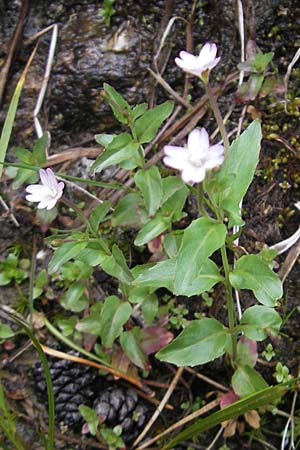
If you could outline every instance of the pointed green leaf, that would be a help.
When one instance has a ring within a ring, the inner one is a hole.
[[[137,235],[135,240],[134,243],[135,245],[140,246],[145,244],[163,232],[169,227],[170,223],[170,219],[157,214],[155,218],[148,221],[141,229]]]
[[[242,316],[240,323],[241,325],[241,329],[244,333],[246,337],[253,340],[260,341],[264,340],[267,336],[272,335],[277,335],[279,332],[282,324],[282,320],[278,312],[271,308],[264,306],[256,305],[246,309]]]
[[[109,201],[104,201],[104,202],[96,206],[92,211],[90,217],[90,223],[93,230],[96,234],[98,231],[99,225],[103,220],[109,211],[109,210],[111,206],[111,202]]]
[[[262,390],[268,387],[267,383],[259,373],[252,367],[245,365],[247,366],[239,366],[234,373],[232,377],[232,386],[236,394],[242,397],[249,395]]]
[[[148,212],[149,216],[153,216],[159,207],[161,203],[162,195],[163,197],[162,181],[159,170],[156,166],[152,166],[150,169],[140,170],[135,174],[134,179],[137,186],[143,194],[144,199],[146,208]]]
[[[143,103],[136,106],[132,109],[132,119],[135,120],[144,114],[148,108],[148,107],[147,103]]]
[[[92,167],[95,172],[99,172],[112,165],[120,163],[122,161],[132,158],[138,152],[139,144],[135,143],[129,133],[123,133],[118,135],[109,143],[107,147],[100,156],[98,156]]]
[[[122,252],[115,244],[112,249],[112,255],[103,255],[99,263],[101,267],[104,271],[110,275],[115,277],[122,283],[126,284],[130,284],[133,279],[132,275],[126,263],[125,257]]]
[[[185,283],[182,285],[177,285],[176,289],[174,285],[174,288],[172,292],[176,295],[184,295],[188,297],[195,295],[198,295],[212,288],[214,285],[223,280],[223,278],[220,274],[218,267],[214,262],[207,258],[202,264],[199,269],[198,273],[195,278],[189,278],[189,283]]]
[[[217,358],[224,354],[227,337],[228,336],[226,330],[220,322],[214,319],[208,318],[202,318],[204,319],[192,321],[193,322],[184,329],[182,333],[168,345],[158,352],[155,356],[160,360],[176,364],[178,366],[193,366],[201,364],[204,364]]]
[[[186,229],[183,236],[182,243],[177,256],[176,257],[176,265],[174,285],[175,292],[183,292],[188,291],[192,281],[197,277],[203,263],[210,255],[224,244],[226,236],[226,228],[224,224],[216,222],[204,217],[194,220]]]
[[[183,217],[185,213],[181,213],[185,204],[189,192],[188,187],[184,186],[172,194],[163,204],[160,211],[163,216],[167,216],[171,218],[173,223],[179,220]]]
[[[122,123],[127,124],[129,118],[131,114],[131,110],[130,106],[127,102],[113,87],[106,83],[104,83],[103,87],[105,91],[108,96],[108,101],[110,105],[117,120]]]
[[[77,242],[66,242],[62,244],[62,246],[56,249],[49,263],[48,268],[48,273],[51,274],[57,272],[64,263],[74,258],[81,253],[83,249],[87,246],[88,242],[85,241]]]
[[[108,348],[111,348],[115,339],[122,333],[123,326],[129,318],[131,313],[131,305],[127,302],[122,302],[115,296],[111,296],[106,299],[102,310],[101,319],[99,325],[101,332],[101,337],[103,345]]]
[[[147,287],[154,291],[160,287],[164,287],[172,292],[173,288],[175,269],[175,259],[173,258],[153,264],[147,264],[140,266],[136,266],[132,271],[135,277],[136,277],[133,283],[133,285],[141,287]]]
[[[120,343],[123,350],[126,355],[134,364],[142,369],[147,369],[147,357],[140,345],[141,339],[139,335],[139,328],[135,327],[133,330],[127,331],[121,334],[120,339]]]
[[[236,224],[241,226],[243,222],[240,216],[240,202],[246,193],[253,178],[258,161],[259,155],[261,138],[262,136],[260,122],[256,119],[242,134],[239,138],[232,143],[230,150],[229,162],[223,164],[220,171],[215,175],[212,188],[215,189],[218,185],[222,185],[222,189],[213,194],[213,198],[220,206],[223,210],[229,214],[229,228]]]
[[[0,322],[0,339],[7,339],[12,337],[16,334],[15,333],[8,324],[1,324]]]
[[[80,312],[84,310],[88,305],[88,300],[84,293],[85,289],[84,284],[78,282],[72,284],[69,288],[61,297],[60,303],[64,308],[73,312]]]
[[[32,154],[33,161],[36,166],[42,167],[46,164],[47,160],[46,148],[48,139],[46,132],[42,137],[37,140],[35,144],[33,149]]]
[[[140,194],[135,193],[131,193],[120,199],[112,215],[112,226],[115,227],[119,225],[125,226],[127,225],[140,224],[140,214],[138,213],[141,205],[143,203]]]
[[[141,144],[150,142],[155,136],[159,128],[166,118],[172,113],[174,105],[172,101],[167,101],[164,103],[159,105],[152,109],[145,112],[140,118],[135,121],[134,128],[138,142]]]
[[[230,273],[229,277],[231,285],[236,289],[251,289],[258,301],[266,306],[276,306],[276,301],[282,297],[282,284],[277,274],[272,271],[267,263],[258,255],[244,255],[236,262],[235,269]]]

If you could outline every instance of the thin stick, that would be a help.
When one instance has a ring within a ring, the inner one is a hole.
[[[184,370],[184,367],[180,367],[179,369],[178,367],[176,374],[171,383],[161,402],[154,413],[149,421],[143,431],[134,442],[132,447],[135,447],[143,438],[147,433],[157,419],[164,408],[169,399],[173,392]]]
[[[148,69],[151,74],[162,87],[170,94],[176,99],[176,101],[186,108],[189,108],[191,105],[187,102],[174,90],[171,87],[161,76],[160,74],[155,72],[149,68],[150,69]]]
[[[206,450],[211,450],[214,446],[216,442],[217,442],[223,431],[223,427],[221,427],[218,431],[216,435],[210,445],[208,446]]]
[[[99,199],[99,198],[92,194],[88,191],[75,183],[59,176],[56,176],[57,179],[69,185],[73,188],[78,190],[83,193],[87,196],[96,201],[99,203],[103,203],[103,200]]]
[[[172,425],[161,433],[148,441],[144,444],[136,449],[137,450],[143,450],[151,445],[155,442],[173,431],[189,422],[210,411],[216,407],[219,406],[219,401],[220,400],[216,399],[211,402],[198,410],[189,415],[185,417],[181,420]]]
[[[84,358],[72,355],[56,350],[42,344],[41,347],[45,353],[51,356],[72,361],[93,367],[103,370],[110,373],[116,377],[121,378],[136,386],[141,389],[143,389],[143,385],[141,381],[126,374],[116,369],[98,363]]]
[[[288,88],[289,78],[294,65],[295,65],[298,60],[300,56],[300,47],[299,47],[292,60],[288,67],[286,74],[284,78],[285,96],[285,111],[288,115],[287,104],[288,106]]]
[[[52,26],[52,35],[49,50],[45,71],[40,92],[34,110],[33,114],[34,122],[35,127],[37,136],[39,138],[43,135],[43,131],[38,117],[45,95],[53,62],[56,45],[57,41],[58,29],[57,23]],[[48,26],[47,30],[48,32],[49,28]]]
[[[3,207],[7,212],[9,216],[13,222],[17,227],[20,227],[20,225],[16,218],[15,217],[11,210],[8,206],[0,194],[0,202]]]
[[[20,15],[17,26],[14,33],[9,50],[7,58],[3,67],[1,71],[0,84],[0,105],[2,104],[3,96],[9,72],[12,62],[15,51],[22,33],[24,22],[28,11],[29,5],[28,0],[23,0],[21,6]]]
[[[204,381],[222,391],[227,392],[229,389],[221,384],[202,374],[197,372],[193,369],[189,367],[185,367],[185,370],[190,373],[191,373],[197,377],[198,378]]]

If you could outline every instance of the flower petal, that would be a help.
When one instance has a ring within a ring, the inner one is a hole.
[[[184,182],[192,184],[193,183],[198,183],[202,181],[205,177],[205,169],[202,167],[195,167],[191,165],[189,165],[182,170],[181,176]]]
[[[48,178],[48,183],[51,188],[57,189],[58,183],[56,178],[51,168],[47,168],[46,170]]]
[[[202,48],[199,54],[199,59],[200,57],[203,63],[203,65],[205,65],[210,63],[215,59],[217,52],[217,48],[216,44],[212,43],[206,43]]]
[[[209,147],[209,138],[208,134],[205,129],[205,128],[200,129],[202,130],[196,129],[194,130],[189,134],[188,139],[188,143],[187,143],[189,154],[194,158],[199,158],[199,159],[204,156],[207,152]]]

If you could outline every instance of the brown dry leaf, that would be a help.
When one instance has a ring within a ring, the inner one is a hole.
[[[256,410],[252,410],[244,414],[244,415],[246,421],[252,428],[257,429],[260,427],[260,417]]]
[[[232,419],[221,423],[224,428],[223,436],[226,437],[231,437],[235,435],[237,424],[237,419]]]
[[[32,319],[32,325],[35,330],[39,330],[43,328],[44,326],[44,314],[40,312],[34,311],[33,310]]]

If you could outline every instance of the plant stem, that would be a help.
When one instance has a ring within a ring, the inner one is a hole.
[[[198,209],[202,216],[207,217],[209,217],[205,209],[203,202],[204,198],[203,185],[202,183],[198,183],[197,186],[197,199]]]
[[[225,161],[228,161],[229,157],[229,150],[230,146],[226,131],[220,111],[219,107],[217,103],[213,92],[208,82],[204,84],[205,86],[206,93],[207,95],[216,120],[221,134],[224,146],[225,152]]]
[[[225,278],[226,296],[228,316],[229,328],[230,333],[231,337],[232,347],[232,363],[235,367],[235,363],[237,354],[237,342],[235,325],[234,308],[232,289],[229,279],[229,274],[230,270],[227,256],[226,245],[224,244],[221,248],[222,263],[223,263]]]

